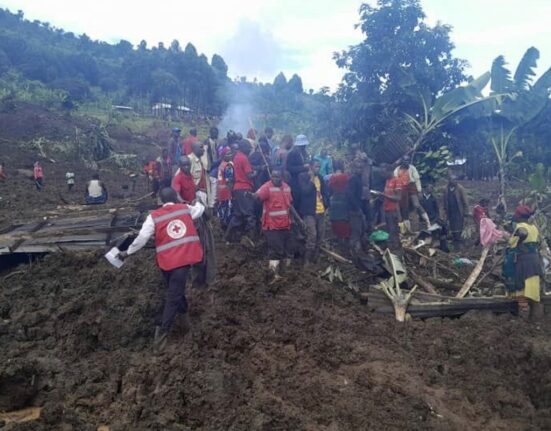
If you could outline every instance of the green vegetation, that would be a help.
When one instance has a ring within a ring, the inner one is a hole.
[[[186,130],[193,122],[203,133],[210,124],[222,121],[221,129],[234,128],[244,134],[252,124],[259,131],[270,125],[280,133],[305,133],[317,145],[331,145],[337,150],[351,143],[359,143],[378,162],[393,162],[406,152],[411,152],[429,180],[442,176],[443,163],[434,164],[435,157],[466,158],[466,176],[476,179],[501,177],[503,194],[507,177],[528,178],[538,162],[551,166],[551,106],[549,102],[551,71],[545,72],[534,82],[539,51],[535,48],[529,48],[512,77],[502,56],[498,56],[485,75],[475,79],[466,74],[467,61],[453,56],[452,27],[444,24],[429,25],[419,0],[380,0],[360,6],[360,26],[366,40],[335,55],[335,62],[346,72],[334,95],[325,87],[316,92],[305,90],[300,76],[278,74],[272,83],[262,83],[242,77],[232,81],[228,76],[228,68],[223,58],[216,54],[209,60],[190,43],[183,47],[175,40],[166,48],[162,42],[149,48],[144,40],[136,47],[124,40],[114,44],[91,40],[85,33],[78,36],[42,22],[25,20],[23,14],[0,9],[0,109],[9,109],[16,99],[83,113],[99,118],[103,124],[145,132],[155,120],[145,117],[156,102],[189,107],[192,112],[183,119],[169,114],[158,127],[179,126]],[[125,114],[112,109],[116,105],[131,106],[135,113]],[[229,121],[232,112],[241,118]],[[489,96],[485,89],[489,83],[491,90]]]

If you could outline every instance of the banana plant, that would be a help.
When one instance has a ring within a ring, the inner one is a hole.
[[[510,148],[518,130],[541,113],[548,103],[551,85],[551,67],[533,84],[532,83],[540,54],[536,48],[531,47],[525,53],[518,65],[513,78],[511,78],[511,72],[507,69],[505,60],[503,56],[498,56],[493,62],[491,72],[491,96],[495,96],[491,103],[487,104],[488,111],[482,115],[489,116],[489,141],[495,153],[499,168],[500,187],[501,201],[505,203],[507,178],[510,164],[517,158],[523,156],[520,150],[510,158]]]
[[[478,104],[484,103],[490,100],[499,98],[503,95],[496,94],[484,97],[482,92],[490,81],[491,75],[489,71],[477,78],[473,80],[466,85],[455,88],[443,94],[436,98],[433,104],[431,104],[432,97],[430,93],[411,78],[403,76],[402,88],[409,94],[418,98],[422,108],[421,114],[416,116],[405,113],[405,116],[409,125],[414,133],[414,141],[410,152],[413,153],[424,143],[428,135],[439,127],[448,119],[466,109]]]

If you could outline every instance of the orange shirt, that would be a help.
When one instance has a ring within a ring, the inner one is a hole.
[[[400,192],[404,187],[401,177],[393,177],[386,180],[384,194],[391,196],[402,193]],[[394,201],[386,197],[384,197],[383,207],[384,211],[388,211],[389,212],[393,211],[397,211],[399,207],[399,201]]]

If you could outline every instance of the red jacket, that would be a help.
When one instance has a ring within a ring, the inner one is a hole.
[[[183,201],[190,203],[195,199],[196,195],[196,190],[192,175],[184,174],[180,169],[172,180],[171,186],[179,195]]]
[[[192,265],[201,261],[203,257],[203,250],[195,227],[190,215],[189,207],[185,204],[173,204],[175,205],[166,206],[159,208],[151,213],[152,218],[155,225],[155,240],[157,264],[163,271],[169,271],[180,267]]]
[[[283,182],[280,187],[275,187],[271,180],[262,185],[256,193],[257,197],[263,202],[262,230],[283,230],[290,229],[291,224],[290,209],[292,201],[291,190],[287,183]]]
[[[188,155],[192,153],[192,144],[198,141],[198,137],[191,135],[184,139],[184,140],[182,144],[182,148],[183,152],[184,155]]]
[[[218,170],[218,174],[217,191],[218,195],[217,198],[218,202],[223,202],[227,201],[231,199],[231,191],[229,187],[228,183],[225,177],[224,172],[228,163],[232,163],[230,162],[222,161],[219,166]]]
[[[234,190],[242,190],[253,191],[253,182],[249,177],[248,179],[248,174],[252,173],[253,171],[252,167],[248,158],[243,152],[237,151],[233,159],[234,171]]]

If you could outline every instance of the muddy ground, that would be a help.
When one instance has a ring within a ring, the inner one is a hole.
[[[0,412],[31,406],[43,407],[43,416],[37,421],[4,427],[11,430],[94,430],[102,424],[113,430],[275,430],[430,429],[441,430],[508,430],[549,429],[551,425],[551,346],[548,323],[534,324],[509,315],[468,314],[459,319],[432,319],[399,325],[390,317],[370,314],[351,292],[292,269],[284,282],[270,286],[265,283],[266,273],[245,249],[229,250],[220,243],[220,280],[208,290],[190,290],[192,331],[184,337],[176,331],[164,352],[157,354],[150,349],[156,315],[161,306],[162,284],[150,250],[131,258],[121,271],[109,267],[99,253],[48,256],[42,261],[18,268],[19,274],[2,274],[0,309]]]
[[[551,347],[549,321],[530,323],[514,316],[470,313],[459,319],[433,319],[397,324],[391,316],[373,315],[351,290],[322,280],[314,273],[291,268],[282,282],[268,286],[264,259],[239,245],[229,248],[220,242],[218,249],[220,278],[207,290],[188,290],[191,310],[192,331],[184,336],[176,330],[162,354],[151,350],[154,327],[164,290],[151,249],[130,258],[124,268],[116,271],[102,258],[102,253],[58,254],[0,272],[0,413],[30,407],[42,407],[41,419],[23,424],[5,424],[2,430],[94,430],[103,425],[112,430],[460,430],[551,430]],[[18,128],[8,129],[10,136],[0,144],[2,159],[9,161],[10,182],[0,184],[0,226],[14,219],[39,216],[67,202],[80,202],[84,181],[92,170],[70,161],[45,162],[46,188],[38,193],[29,180],[12,172],[33,163],[34,155],[18,146]],[[127,179],[123,174],[106,169],[102,172],[115,205],[123,201],[112,193]],[[68,168],[77,171],[77,191],[65,192],[63,176]],[[134,194],[139,197],[145,189],[144,180]]]

